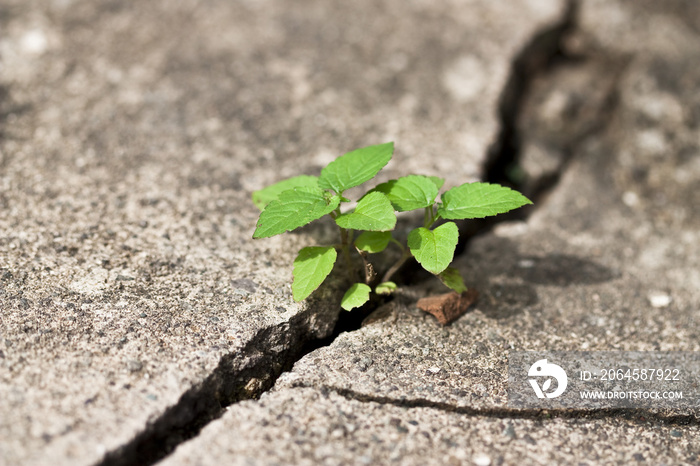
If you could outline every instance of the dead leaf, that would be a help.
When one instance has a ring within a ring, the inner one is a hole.
[[[468,290],[460,294],[453,291],[448,293],[419,299],[416,304],[418,308],[435,316],[441,325],[447,325],[465,313],[471,304],[475,302],[478,296],[478,291],[469,288]]]

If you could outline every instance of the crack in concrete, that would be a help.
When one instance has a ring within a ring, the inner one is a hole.
[[[450,403],[418,398],[408,398],[399,399],[383,396],[366,394],[349,389],[330,386],[317,386],[300,383],[293,385],[293,388],[310,388],[319,390],[323,393],[333,392],[349,400],[364,403],[374,403],[408,409],[421,408],[434,409],[442,412],[499,419],[513,419],[548,420],[556,418],[565,419],[586,419],[590,420],[615,418],[623,419],[641,424],[652,421],[656,424],[660,424],[672,426],[683,426],[700,425],[700,418],[692,414],[664,414],[644,409],[637,409],[632,411],[628,409],[608,409],[586,410],[579,409],[557,410],[531,409],[516,409],[504,407],[480,408],[454,405]]]
[[[530,86],[535,77],[549,70],[558,58],[564,56],[563,45],[566,38],[577,28],[578,0],[569,0],[561,22],[539,32],[523,48],[513,60],[509,77],[500,99],[498,111],[500,127],[499,135],[491,146],[483,167],[484,180],[489,182],[503,184],[517,187],[518,183],[510,175],[512,167],[516,165],[521,155],[522,139],[518,124]]]
[[[257,398],[272,387],[279,376],[305,355],[318,348],[330,345],[340,333],[359,329],[363,316],[352,313],[342,313],[330,338],[320,338],[314,334],[312,312],[308,311],[278,325],[264,329],[239,352],[224,356],[216,368],[205,380],[186,391],[178,401],[129,442],[106,454],[98,466],[111,466],[137,464],[150,465],[166,457],[180,444],[198,435],[204,426],[222,415],[226,407],[241,401]],[[529,86],[534,77],[547,70],[556,56],[561,53],[562,44],[566,36],[576,28],[577,0],[570,0],[560,22],[534,35],[513,60],[510,75],[500,101],[499,110],[500,134],[492,146],[484,168],[484,181],[513,184],[505,177],[511,164],[517,162],[520,152],[520,139],[517,124]],[[398,401],[390,398],[365,396],[348,390],[334,390],[347,398],[408,407],[425,407],[467,414],[513,417],[512,411],[488,411],[458,407],[426,400]],[[502,216],[495,220],[474,221],[460,228],[462,240],[456,254],[463,252],[468,242],[475,236],[489,231],[495,224],[513,218]],[[546,414],[528,413],[527,417],[549,418]],[[271,350],[281,345],[287,349],[281,352]],[[341,318],[354,315],[348,324]],[[520,214],[525,218],[531,210]]]
[[[533,204],[499,216],[460,222],[460,239],[454,257],[464,254],[470,241],[476,236],[487,233],[493,229],[496,224],[507,221],[527,219],[538,207],[538,201],[549,191],[555,187],[570,158],[565,156],[557,168],[555,179],[541,183],[542,188],[536,192],[528,192],[523,185],[512,177],[513,168],[517,166],[522,155],[522,136],[518,123],[524,111],[526,101],[532,83],[537,77],[547,73],[565,57],[564,44],[567,38],[576,31],[579,11],[578,0],[568,0],[563,14],[559,22],[536,33],[513,59],[508,79],[499,100],[498,113],[500,130],[495,140],[491,145],[482,167],[483,181],[508,186],[521,192],[532,200]]]
[[[153,464],[170,454],[179,444],[196,436],[206,424],[222,415],[225,407],[244,400],[257,398],[264,392],[270,389],[281,373],[290,369],[299,358],[299,352],[310,339],[317,338],[314,334],[314,310],[310,308],[306,312],[296,315],[290,320],[262,330],[238,352],[225,355],[211,374],[205,380],[186,391],[175,405],[169,408],[128,443],[106,454],[99,466],[109,466],[142,464]],[[282,346],[287,351],[277,351]]]

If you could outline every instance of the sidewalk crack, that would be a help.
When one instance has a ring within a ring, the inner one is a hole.
[[[520,409],[504,407],[478,408],[419,398],[394,398],[385,396],[365,394],[351,389],[329,386],[317,386],[301,384],[294,384],[292,388],[310,388],[326,392],[332,392],[348,400],[364,403],[374,403],[408,409],[423,408],[437,410],[443,412],[478,417],[484,417],[498,419],[517,419],[540,420],[563,419],[578,419],[595,420],[616,418],[635,423],[645,424],[651,421],[656,424],[674,426],[683,426],[700,425],[700,417],[690,414],[661,413],[643,409],[634,410],[624,409],[608,409],[586,410],[574,409],[564,410]]]

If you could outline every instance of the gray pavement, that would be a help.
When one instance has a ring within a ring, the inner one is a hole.
[[[394,140],[399,148],[384,177],[411,172],[445,175],[451,185],[478,178],[482,159],[499,131],[497,104],[515,53],[534,32],[560,17],[560,2],[518,3],[506,12],[488,2],[477,3],[478,13],[454,3],[354,2],[350,4],[202,1],[133,3],[104,1],[32,2],[8,0],[1,5],[0,65],[2,69],[0,265],[0,462],[11,464],[92,464],[145,431],[165,428],[156,421],[168,413],[184,429],[198,415],[215,414],[218,406],[260,393],[296,355],[305,341],[328,336],[340,311],[337,284],[331,283],[309,302],[293,303],[289,286],[295,249],[330,238],[325,226],[287,237],[252,242],[257,213],[249,198],[252,191],[290,175],[315,174],[332,158],[360,146]]]
[[[689,428],[636,419],[583,417],[573,418],[546,417],[526,418],[468,413],[445,406],[402,406],[390,403],[344,397],[333,390],[296,388],[267,394],[256,402],[246,401],[230,409],[225,416],[205,429],[203,439],[184,444],[161,464],[170,465],[279,465],[290,464],[313,465],[370,465],[379,464],[434,465],[574,464],[698,464],[697,440],[699,433],[697,424]]]
[[[506,406],[507,357],[513,350],[700,350],[699,156],[697,70],[700,30],[694,8],[680,3],[582,1],[577,32],[565,44],[572,58],[532,81],[517,120],[522,184],[538,197],[536,211],[524,221],[505,222],[473,241],[455,264],[481,296],[473,310],[446,328],[414,307],[415,298],[444,290],[438,282],[420,282],[388,306],[394,318],[376,321],[304,356],[268,390],[279,373],[294,361],[306,341],[329,336],[338,317],[341,283],[334,279],[311,300],[295,304],[290,296],[291,266],[297,248],[332,238],[327,224],[275,239],[251,240],[258,212],[249,200],[250,192],[287,176],[318,173],[327,162],[351,148],[393,140],[398,150],[382,178],[418,172],[446,177],[448,186],[480,178],[483,160],[505,124],[498,113],[516,55],[539,33],[563,19],[562,2],[319,2],[119,2],[6,0],[0,8],[0,119],[0,464],[95,464],[111,451],[116,462],[142,462],[120,451],[141,433],[160,433],[163,451],[196,421],[225,412],[164,460],[164,464],[627,464],[700,464],[698,412],[562,413],[523,412]],[[554,189],[538,196],[540,185],[550,178]]]
[[[165,464],[208,464],[223,458],[236,464],[282,464],[287,457],[300,464],[577,464],[699,464],[698,409],[659,409],[606,413],[586,412],[570,418],[560,412],[532,412],[507,405],[508,354],[513,351],[594,350],[656,351],[700,351],[700,314],[698,185],[700,180],[696,72],[687,65],[698,52],[699,35],[672,9],[659,13],[635,3],[583,3],[580,30],[571,40],[570,49],[585,57],[563,64],[534,82],[518,123],[522,138],[522,169],[534,182],[527,185],[535,192],[538,179],[561,172],[555,188],[539,201],[537,210],[527,220],[498,224],[490,234],[476,238],[456,263],[468,282],[482,293],[475,309],[445,329],[432,318],[415,308],[414,298],[442,291],[437,281],[412,288],[413,299],[393,303],[396,318],[375,322],[358,331],[342,334],[329,346],[303,357],[260,402],[231,407],[223,418],[204,429],[198,438],[179,447]],[[315,430],[314,414],[331,420],[324,431]],[[272,448],[257,442],[264,434],[277,440]],[[246,445],[259,445],[257,454],[249,456]],[[615,15],[617,27],[601,27]]]

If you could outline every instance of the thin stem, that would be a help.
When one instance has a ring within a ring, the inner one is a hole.
[[[438,221],[439,216],[435,210],[435,205],[430,206],[425,208],[425,214],[423,222],[423,225],[426,229],[431,227]]]
[[[389,241],[395,244],[401,249],[402,253],[406,253],[406,247],[400,242],[394,238],[392,237]]]
[[[409,250],[404,249],[401,258],[389,269],[387,271],[382,278],[381,283],[389,281],[392,277],[401,267],[408,259],[412,257],[412,255]]]
[[[341,238],[341,247],[345,258],[346,264],[352,277],[352,262],[350,257],[349,246],[349,237],[348,232],[345,228],[340,228]]]
[[[428,229],[432,227],[435,222],[437,221],[438,217],[437,213],[434,210],[434,206],[430,206],[425,208],[424,223],[424,227]]]
[[[370,285],[377,275],[371,262],[367,261],[367,253],[363,251],[356,247],[354,248],[360,256],[363,262],[365,279],[365,284]]]
[[[354,231],[350,229],[350,230],[338,226],[340,231],[341,241],[340,250],[341,248],[345,261],[349,277],[353,282],[356,278],[355,270],[350,255],[350,246],[353,240]],[[341,215],[340,204],[330,215],[335,220]]]

